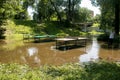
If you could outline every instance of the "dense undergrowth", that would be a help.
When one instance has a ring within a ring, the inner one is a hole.
[[[120,71],[119,73],[120,69],[120,64],[113,63],[111,62],[101,61],[97,63],[96,62],[92,62],[88,64],[88,63],[84,65],[80,65],[79,63],[71,64],[65,64],[61,66],[42,66],[38,68],[30,68],[30,67],[26,65],[12,64],[0,64],[0,80],[120,80]]]

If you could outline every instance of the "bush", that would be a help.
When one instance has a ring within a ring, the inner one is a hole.
[[[100,35],[99,35],[97,39],[100,41],[108,41],[109,37],[109,34],[102,34]]]
[[[89,64],[85,64],[81,66],[79,63],[69,64],[65,64],[61,66],[51,66],[53,65],[49,66],[45,65],[40,67],[41,68],[30,68],[30,67],[26,65],[12,64],[0,64],[0,80],[119,80],[120,78],[120,71],[119,73],[120,69],[120,64],[109,62],[103,61],[99,61],[101,62],[90,62]]]
[[[0,39],[6,38],[4,36],[4,34],[6,30],[5,28],[0,27]]]

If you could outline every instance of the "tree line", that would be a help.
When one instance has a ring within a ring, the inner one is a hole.
[[[91,14],[93,12],[85,8],[81,8],[80,5],[80,4],[82,0],[0,0],[0,25],[2,25],[6,19],[22,19],[26,20],[29,19],[29,16],[27,11],[28,7],[32,7],[34,10],[33,16],[33,20],[34,20],[40,23],[41,22],[54,20],[54,19],[61,22],[64,21],[68,23],[83,22],[92,21]],[[120,9],[120,5],[119,7],[120,0],[91,0],[91,3],[95,6],[100,6],[101,14],[100,19],[101,27],[104,28],[109,28],[113,27],[114,28],[117,35],[119,34],[119,23],[120,23],[119,19]]]
[[[120,26],[119,22],[120,24],[120,15],[119,17],[120,13],[120,5],[119,7],[120,3],[120,0],[91,0],[92,4],[95,6],[100,6],[101,14],[100,20],[101,24],[101,27],[104,28],[113,28],[115,31],[116,35],[119,35]]]
[[[70,22],[77,21],[83,21],[81,22],[85,21],[86,17],[87,19],[89,18],[90,20],[90,15],[88,15],[92,12],[91,11],[85,8],[80,8],[80,6],[81,0],[0,0],[0,19],[6,19],[10,18],[19,19],[27,19],[29,18],[28,13],[27,11],[28,7],[32,7],[34,9],[33,18],[34,20],[39,21],[41,22],[46,20],[48,21],[52,19],[53,17],[57,19],[58,21],[62,21],[65,20]],[[80,15],[83,14],[85,15]],[[85,17],[82,17],[83,16]],[[80,18],[81,17],[83,18]]]

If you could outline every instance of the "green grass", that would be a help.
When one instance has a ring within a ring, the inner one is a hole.
[[[65,64],[61,66],[42,66],[38,68],[30,68],[30,67],[26,65],[12,64],[0,64],[0,80],[119,80],[120,78],[120,71],[119,73],[120,69],[120,64],[109,62],[103,61],[101,61],[97,63],[96,62],[92,62],[83,66],[78,63],[72,64]]]
[[[85,32],[80,32],[80,31],[76,29],[74,25],[71,27],[66,27],[64,22],[62,25],[62,23],[55,21],[47,22],[43,23],[39,23],[41,24],[35,22],[31,20],[26,21],[22,20],[7,20],[6,23],[7,24],[3,27],[6,28],[5,35],[4,33],[6,43],[7,43],[3,48],[7,49],[12,50],[19,46],[22,46],[23,45],[22,40],[23,42],[23,34],[30,34],[32,38],[35,35],[41,35],[41,36],[49,34],[47,35],[55,35],[59,37],[72,36],[84,36],[86,35]],[[28,41],[32,41],[34,40],[30,40]]]
[[[17,40],[17,39],[19,40],[23,38],[23,37],[20,35],[24,33],[29,34],[36,35],[34,34],[43,35],[49,34],[47,35],[52,35],[67,36],[65,35],[74,36],[80,36],[85,34],[81,34],[81,31],[77,30],[74,25],[71,27],[66,27],[64,22],[63,24],[55,21],[47,22],[39,24],[33,21],[28,20],[30,21],[14,20],[7,20],[6,31],[6,35],[5,33],[6,39],[12,38],[11,39]]]

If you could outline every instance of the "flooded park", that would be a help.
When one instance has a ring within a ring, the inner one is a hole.
[[[32,67],[46,65],[60,65],[68,63],[77,63],[86,62],[94,60],[104,59],[110,61],[120,61],[120,49],[117,49],[104,47],[102,46],[106,44],[104,42],[100,42],[95,38],[94,38],[87,42],[88,43],[84,46],[76,47],[77,48],[72,48],[65,50],[67,49],[62,50],[56,49],[56,45],[55,41],[49,42],[39,42],[41,43],[26,42],[20,41],[22,42],[15,42],[13,41],[9,42],[2,40],[0,42],[0,62],[3,63],[11,63],[26,64]]]

